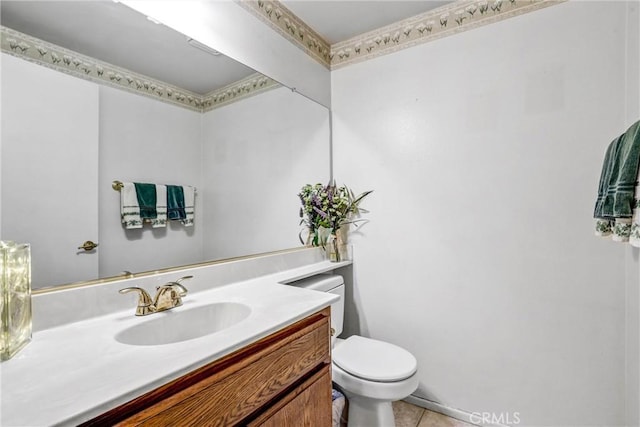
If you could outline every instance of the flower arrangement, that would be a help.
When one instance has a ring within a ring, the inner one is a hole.
[[[301,191],[298,195],[303,205],[300,209],[301,225],[305,224],[308,231],[308,238],[306,242],[302,239],[302,231],[299,236],[302,243],[325,247],[328,243],[333,243],[334,247],[338,244],[336,236],[339,229],[344,225],[353,224],[357,227],[362,222],[367,220],[359,218],[360,214],[368,212],[359,206],[362,200],[372,192],[372,190],[366,191],[357,196],[346,186],[337,187],[333,180],[328,185],[317,184],[313,185],[308,184],[302,187]]]

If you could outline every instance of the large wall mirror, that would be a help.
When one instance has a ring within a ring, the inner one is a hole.
[[[229,258],[299,247],[298,191],[304,183],[327,182],[330,174],[329,112],[326,108],[239,63],[117,2],[1,1],[2,44],[2,136],[0,148],[0,239],[31,243],[33,289],[37,289]],[[196,186],[194,227],[187,227],[175,220],[163,228],[124,229],[120,217],[120,193],[111,187],[114,180]],[[90,252],[78,248],[88,239],[100,245]]]

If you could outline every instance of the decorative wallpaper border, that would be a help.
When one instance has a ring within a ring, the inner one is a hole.
[[[254,74],[224,87],[203,95],[198,94],[187,90],[78,53],[0,25],[0,50],[8,54],[69,75],[141,95],[199,112],[205,112],[239,100],[280,86],[277,82],[259,73]]]
[[[331,46],[327,41],[279,1],[275,0],[236,0],[236,3],[259,18],[277,32],[282,35],[313,58],[326,67],[330,69],[330,56]]]
[[[561,3],[567,0],[460,0],[455,2],[355,37],[331,46],[330,62],[332,70],[357,62],[369,59],[468,30]]]
[[[203,107],[203,113],[214,109],[258,94],[282,86],[276,81],[257,72],[242,79],[224,87],[215,90],[204,95],[202,99]]]
[[[332,70],[351,64],[376,57],[481,26],[561,3],[568,0],[459,0],[452,3],[432,10],[331,45],[287,8],[278,0],[235,0],[239,5],[253,14],[322,64]]]
[[[568,0],[459,0],[445,6],[432,10],[335,44],[330,46],[322,37],[277,0],[235,0],[238,4],[259,18],[323,65],[332,70],[354,63],[384,55],[443,37],[561,3]],[[187,90],[78,53],[0,25],[0,42],[1,51],[31,62],[80,78],[131,92],[199,112],[205,112],[281,86],[278,82],[261,74],[256,73],[224,87],[203,95],[198,94]]]

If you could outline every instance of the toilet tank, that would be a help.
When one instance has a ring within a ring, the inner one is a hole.
[[[344,303],[345,289],[344,280],[341,275],[329,274],[320,274],[287,284],[294,286],[317,291],[331,293],[339,295],[340,299],[331,305],[331,326],[335,331],[332,337],[332,345],[343,330],[344,314]]]

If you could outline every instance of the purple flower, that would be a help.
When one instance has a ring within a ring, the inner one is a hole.
[[[321,210],[316,207],[313,207],[314,211],[317,213],[324,219],[327,217],[327,214]]]

